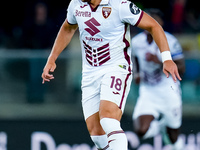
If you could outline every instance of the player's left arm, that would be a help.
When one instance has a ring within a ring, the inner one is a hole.
[[[146,30],[151,34],[153,38],[160,50],[161,54],[165,54],[165,52],[170,51],[170,49],[167,40],[166,36],[162,27],[151,17],[146,13],[144,12],[143,16],[142,18],[137,26],[142,29]],[[163,71],[168,78],[170,73],[171,74],[174,81],[176,82],[178,77],[179,80],[182,80],[179,74],[178,69],[176,65],[172,59],[168,59],[168,55],[166,60],[163,60]]]

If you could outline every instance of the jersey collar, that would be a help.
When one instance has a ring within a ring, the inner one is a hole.
[[[101,1],[99,5],[108,5],[109,1],[110,0],[101,0]],[[80,3],[89,4],[87,2],[83,2],[80,0],[82,2]]]
[[[109,1],[110,0],[101,0],[100,6],[101,5],[108,5]]]

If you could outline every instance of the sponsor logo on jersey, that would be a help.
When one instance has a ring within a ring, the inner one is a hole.
[[[100,24],[95,18],[91,18],[91,19],[85,22],[85,24],[90,28],[85,28],[86,31],[92,36],[93,36],[100,32],[100,30],[96,27],[99,26],[100,26]]]
[[[102,10],[103,17],[106,19],[110,16],[112,10],[111,7],[103,7]]]
[[[114,92],[113,90],[113,94],[117,95],[121,95],[120,94],[119,92]]]
[[[75,16],[82,17],[91,17],[91,12],[86,11],[82,11],[76,10]]]
[[[97,38],[89,37],[85,37],[86,40],[90,41],[103,42],[103,39],[101,38]]]
[[[135,15],[136,15],[140,13],[140,10],[134,3],[130,3],[130,11]]]
[[[87,6],[86,4],[82,6],[79,7],[82,8],[83,8]]]

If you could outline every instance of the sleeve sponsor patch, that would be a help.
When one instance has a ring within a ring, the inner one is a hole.
[[[130,3],[130,10],[132,13],[132,14],[136,15],[140,13],[140,9],[133,3]]]

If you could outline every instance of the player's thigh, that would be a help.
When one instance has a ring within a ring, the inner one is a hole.
[[[132,74],[125,70],[120,70],[118,71],[112,72],[105,74],[101,82],[101,86],[100,99],[101,100],[100,105],[100,116],[103,117],[107,117],[111,116],[111,118],[116,117],[114,118],[120,120],[122,113],[123,113],[127,97],[130,90],[131,81],[132,81]]]

